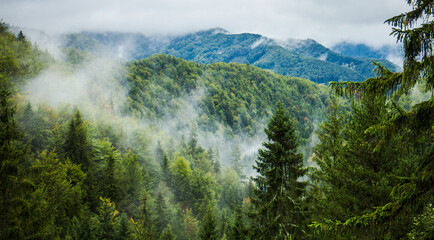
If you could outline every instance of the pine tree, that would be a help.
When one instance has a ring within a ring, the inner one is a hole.
[[[187,208],[188,209],[183,210],[184,215],[183,216],[183,221],[185,228],[185,234],[187,237],[187,239],[191,239],[193,240],[198,239],[198,231],[199,233],[198,224],[198,220],[194,217],[191,209]]]
[[[402,136],[391,139],[388,144],[383,145],[381,151],[374,150],[382,138],[381,132],[369,132],[372,127],[384,121],[389,108],[383,97],[372,98],[365,98],[361,103],[352,103],[352,118],[341,131],[334,104],[330,105],[332,114],[328,115],[328,121],[323,125],[319,135],[321,141],[317,146],[315,150],[317,154],[315,158],[321,168],[318,173],[321,180],[324,199],[321,204],[322,210],[319,214],[318,219],[324,218],[343,221],[353,216],[362,214],[366,211],[386,203],[390,200],[390,192],[396,181],[396,176],[405,176],[405,172],[415,168],[410,164],[406,163],[406,157],[399,156],[401,149],[397,140]],[[367,231],[359,227],[360,231],[352,230],[350,234],[359,237],[375,238],[382,234],[380,229]]]
[[[81,166],[84,172],[87,172],[91,166],[90,155],[90,145],[87,138],[87,131],[85,123],[83,121],[79,110],[76,111],[72,118],[69,126],[69,130],[67,134],[64,148],[66,155],[72,162]]]
[[[135,236],[137,239],[144,240],[151,240],[155,238],[155,227],[154,227],[152,215],[149,209],[148,204],[148,198],[147,194],[144,194],[140,211],[140,214],[137,222],[135,222],[131,217],[131,222],[132,222],[134,226]]]
[[[317,133],[320,141],[320,144],[317,145],[314,150],[315,154],[315,161],[320,165],[321,169],[332,168],[334,164],[334,162],[340,155],[343,144],[342,131],[343,133],[343,116],[340,110],[341,107],[338,102],[338,99],[335,97],[330,103],[326,113],[325,114],[326,121],[322,123]]]
[[[98,187],[97,180],[94,174],[94,167],[91,160],[91,150],[89,142],[87,136],[87,130],[85,122],[83,121],[79,110],[76,110],[70,122],[69,127],[63,149],[64,149],[65,154],[70,160],[73,163],[81,166],[81,168],[86,175],[84,182],[85,200],[89,205],[91,211],[96,212],[99,205],[99,199],[98,201],[100,191]]]
[[[231,235],[231,239],[238,240],[243,240],[247,238],[247,231],[243,221],[243,218],[242,213],[240,208],[238,207],[236,211],[235,222],[234,226],[232,228]]]
[[[26,37],[24,35],[22,31],[20,31],[17,36],[17,39],[20,41],[26,41]]]
[[[119,190],[119,205],[120,209],[124,210],[129,216],[136,214],[139,210],[140,205],[140,201],[136,201],[143,196],[145,188],[144,184],[145,180],[143,173],[143,170],[138,162],[138,157],[133,151],[130,150],[123,156],[122,167],[124,170],[122,175],[120,179],[120,186],[123,186]]]
[[[162,193],[160,192],[158,192],[156,200],[157,204],[155,214],[156,212],[155,226],[158,233],[161,233],[165,227],[166,227],[169,222],[169,215],[166,201]]]
[[[108,240],[112,239],[114,240],[116,238],[117,222],[117,216],[119,213],[116,209],[115,204],[110,201],[110,199],[106,199],[100,198],[101,203],[100,204],[98,211],[99,229],[100,230],[99,239],[103,239]]]
[[[335,229],[338,225],[340,230],[346,229],[350,231],[355,226],[365,225],[381,232],[379,238],[404,238],[409,225],[404,223],[422,211],[424,205],[433,200],[433,183],[434,177],[433,173],[434,145],[434,96],[433,92],[434,86],[434,59],[433,55],[434,15],[434,2],[430,0],[410,0],[406,2],[413,8],[411,10],[386,20],[393,28],[391,35],[396,36],[397,40],[403,43],[404,55],[404,67],[402,72],[396,73],[392,72],[383,66],[377,63],[377,77],[368,79],[361,83],[349,82],[331,83],[337,94],[359,99],[372,98],[378,96],[387,98],[394,106],[393,111],[387,110],[388,117],[369,129],[369,133],[380,133],[382,137],[372,149],[372,154],[382,151],[393,139],[400,140],[395,142],[400,149],[399,154],[394,156],[402,158],[402,163],[408,162],[417,167],[413,171],[408,171],[403,175],[396,174],[393,188],[390,192],[388,202],[383,204],[360,215],[353,216],[342,223],[332,223]],[[393,99],[409,93],[417,83],[421,83],[426,91],[432,95],[430,99],[414,105],[409,112],[394,103]],[[325,228],[330,228],[327,223]]]
[[[217,240],[218,236],[217,225],[216,218],[212,208],[211,208],[210,204],[208,204],[204,218],[202,221],[202,224],[200,232],[200,238],[204,240]]]
[[[117,180],[115,177],[115,172],[116,164],[114,154],[113,152],[110,152],[106,159],[107,163],[105,171],[104,184],[105,192],[105,196],[111,200],[113,202],[117,202],[119,198],[118,195],[118,187]]]
[[[131,224],[129,220],[128,222],[128,218],[126,214],[124,213],[122,213],[118,219],[117,236],[116,240],[127,240],[132,239],[131,230]]]
[[[241,157],[241,151],[238,145],[236,145],[232,152],[232,157],[231,162],[232,166],[237,173],[240,178],[242,179],[246,179],[246,177],[243,172],[245,165],[243,165]]]
[[[269,142],[263,143],[264,149],[259,149],[258,158],[255,168],[260,175],[251,179],[255,182],[254,195],[252,201],[257,210],[255,217],[258,225],[257,236],[260,239],[284,239],[289,235],[293,237],[298,236],[302,231],[303,218],[300,206],[306,183],[298,180],[307,172],[303,166],[303,158],[302,154],[297,153],[297,139],[294,127],[282,104],[279,102],[276,111],[269,121],[265,132],[267,135]]]
[[[163,154],[162,161],[161,163],[162,173],[165,181],[168,182],[169,182],[170,178],[169,180],[169,160],[166,154],[164,152]]]
[[[161,236],[160,234],[159,240],[176,240],[176,236],[175,235],[172,231],[172,228],[170,224],[168,224],[163,230]]]
[[[19,147],[19,141],[22,137],[22,133],[18,129],[15,119],[15,115],[16,109],[12,105],[11,101],[10,78],[5,76],[0,73],[0,226],[0,239],[16,239],[23,238],[23,227],[21,221],[20,215],[26,203],[23,193],[23,182],[19,173],[20,163],[24,158],[26,153],[25,149]]]

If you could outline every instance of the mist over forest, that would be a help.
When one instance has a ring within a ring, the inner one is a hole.
[[[0,239],[303,239],[434,239],[433,176],[434,142],[433,15],[434,1],[408,1],[411,10],[382,20],[393,28],[391,34],[399,44],[378,46],[342,41],[328,47],[313,39],[274,38],[254,33],[232,33],[222,28],[163,35],[108,31],[78,31],[59,34],[0,21]]]

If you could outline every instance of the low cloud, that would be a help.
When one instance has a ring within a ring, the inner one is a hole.
[[[410,9],[404,0],[386,0],[382,1],[370,0],[363,1],[355,0],[334,0],[330,1],[314,0],[242,0],[238,1],[216,0],[207,1],[195,0],[169,0],[151,1],[129,0],[122,1],[110,0],[95,0],[91,1],[83,0],[70,1],[44,0],[37,1],[21,0],[10,1],[6,0],[0,0],[0,14],[6,22],[15,25],[35,28],[57,33],[62,32],[87,30],[94,31],[120,31],[139,32],[147,35],[156,34],[178,34],[217,27],[221,27],[234,33],[249,32],[261,34],[271,38],[312,38],[327,45],[339,41],[361,42],[377,46],[394,42],[394,38],[389,36],[391,28],[382,23],[388,18]]]

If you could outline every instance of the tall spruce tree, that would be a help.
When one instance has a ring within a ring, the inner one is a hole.
[[[116,160],[114,154],[112,150],[106,157],[106,168],[104,174],[104,192],[105,196],[111,200],[113,202],[118,202],[119,198],[118,184],[115,176],[116,164]]]
[[[206,209],[206,213],[202,221],[202,225],[200,231],[200,238],[203,240],[217,240],[218,237],[217,224],[216,218],[212,208],[210,204],[208,204]]]
[[[243,221],[243,217],[240,206],[238,207],[235,214],[235,221],[234,225],[231,229],[231,238],[235,240],[243,240],[247,238],[247,231]]]
[[[24,238],[22,219],[20,215],[26,203],[23,193],[23,182],[19,173],[20,163],[23,160],[26,153],[25,149],[19,147],[19,141],[23,135],[19,130],[15,118],[16,109],[11,102],[11,91],[10,78],[0,73],[0,226],[0,239],[17,239]]]
[[[159,238],[159,240],[176,240],[176,235],[172,232],[172,228],[170,224],[168,224],[167,227],[164,228]]]
[[[133,218],[130,219],[134,226],[135,237],[136,239],[145,240],[151,240],[156,238],[155,225],[154,227],[152,214],[151,212],[148,205],[148,197],[146,193],[145,193],[142,200],[142,205],[140,209],[139,217],[137,222],[134,221]]]
[[[81,166],[84,172],[87,172],[91,165],[90,158],[90,146],[89,142],[87,138],[87,131],[86,126],[82,118],[79,110],[76,110],[70,122],[68,134],[67,134],[64,148],[66,155],[72,162]]]
[[[290,118],[284,109],[283,104],[279,102],[274,114],[271,118],[265,130],[269,141],[262,144],[264,148],[259,150],[258,159],[254,167],[259,175],[251,179],[255,182],[254,195],[252,201],[256,208],[257,212],[255,218],[257,224],[256,235],[258,239],[285,239],[302,235],[303,215],[301,209],[301,203],[306,183],[298,180],[305,175],[306,170],[303,166],[303,155],[297,152],[297,139],[294,126]]]
[[[232,164],[233,169],[237,172],[238,176],[242,179],[246,179],[246,177],[243,172],[245,166],[242,162],[241,155],[241,151],[238,145],[236,145],[232,152],[231,164]]]
[[[434,0],[408,0],[407,2],[413,9],[385,21],[393,27],[391,35],[396,36],[397,40],[403,43],[404,55],[404,62],[403,71],[398,73],[392,72],[383,66],[377,64],[377,77],[369,79],[359,83],[349,82],[331,83],[337,94],[360,98],[373,98],[377,96],[387,97],[393,104],[393,98],[408,94],[420,82],[425,90],[431,94],[431,98],[414,105],[407,111],[395,103],[393,111],[388,110],[389,117],[369,129],[369,133],[381,133],[382,137],[372,149],[373,154],[380,151],[398,136],[400,140],[397,146],[401,148],[398,157],[408,160],[417,167],[407,176],[395,175],[393,179],[397,180],[389,194],[388,202],[368,211],[361,215],[355,215],[344,222],[333,222],[334,229],[346,230],[351,231],[354,227],[362,225],[381,230],[382,234],[377,238],[403,238],[409,226],[402,224],[421,212],[427,204],[433,202],[433,184],[434,176],[433,172],[434,146],[434,59],[433,55],[434,17]],[[330,224],[324,224],[326,228],[330,229]],[[406,154],[407,158],[401,157]]]

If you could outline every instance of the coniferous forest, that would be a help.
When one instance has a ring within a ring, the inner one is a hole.
[[[0,21],[0,239],[153,239],[158,240],[219,239],[434,239],[433,175],[434,145],[434,66],[433,46],[434,26],[434,2],[430,0],[409,0],[410,11],[389,18],[384,22],[392,27],[391,35],[403,44],[404,60],[402,71],[397,72],[373,61],[375,76],[362,81],[343,81],[318,84],[306,79],[282,75],[247,64],[237,63],[208,63],[188,61],[175,56],[160,54],[133,60],[125,60],[108,55],[98,54],[70,45],[61,49],[58,57],[28,40],[23,32],[14,35],[7,23]]]

